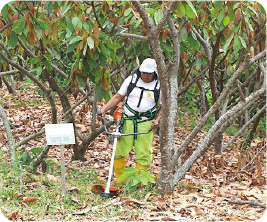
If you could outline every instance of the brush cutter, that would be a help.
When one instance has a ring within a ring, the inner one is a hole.
[[[108,132],[105,121],[102,117],[102,124],[103,124],[106,135],[110,135],[114,137],[113,149],[111,159],[108,178],[107,185],[93,185],[92,189],[92,193],[99,194],[104,197],[112,197],[117,196],[120,189],[115,187],[110,187],[113,170],[114,164],[114,159],[116,151],[117,141],[121,136],[129,136],[147,134],[153,130],[151,129],[150,128],[148,132],[134,133],[126,134],[122,134],[120,129],[121,123],[121,118],[123,111],[123,106],[118,106],[118,108],[114,111],[113,115],[114,119],[113,121],[116,122],[116,128],[115,132]],[[97,113],[101,115],[100,110],[97,110]]]

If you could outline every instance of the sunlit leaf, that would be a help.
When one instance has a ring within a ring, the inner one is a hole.
[[[90,35],[87,39],[87,43],[90,49],[93,49],[94,47],[94,40]]]
[[[16,21],[13,25],[13,29],[15,30],[16,34],[19,34],[23,32],[24,31],[26,22],[24,18],[21,19]]]

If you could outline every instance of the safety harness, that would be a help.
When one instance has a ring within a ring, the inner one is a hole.
[[[138,129],[137,128],[137,123],[148,121],[149,121],[155,118],[157,114],[158,109],[158,103],[160,92],[160,85],[157,78],[157,74],[155,74],[155,78],[156,82],[154,89],[152,90],[137,86],[138,81],[141,76],[141,72],[137,69],[136,73],[133,74],[132,77],[131,81],[127,89],[127,99],[125,103],[125,107],[135,116],[127,116],[125,113],[122,118],[122,125],[121,125],[123,128],[124,121],[127,120],[132,120],[134,124],[134,133],[137,133]],[[132,92],[135,87],[140,88],[141,90],[139,101],[137,107],[139,107],[142,99],[144,91],[152,91],[154,92],[155,106],[145,112],[138,112],[131,108],[128,103],[129,94]],[[142,116],[147,118],[146,120],[142,120]],[[134,139],[137,139],[137,135],[134,135]]]

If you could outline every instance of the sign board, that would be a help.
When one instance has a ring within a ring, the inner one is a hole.
[[[75,139],[73,123],[65,123],[63,124],[46,124],[45,127],[45,131],[46,135],[47,145],[60,145],[71,144],[75,144]]]

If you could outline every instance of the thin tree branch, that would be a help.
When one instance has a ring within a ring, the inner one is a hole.
[[[126,30],[122,30],[121,32],[117,34],[118,36],[132,38],[136,39],[145,40],[146,41],[150,39],[146,36],[143,36],[135,34],[125,33]]]
[[[261,108],[262,109],[258,111],[257,114],[252,117],[240,130],[236,133],[234,137],[232,137],[230,141],[225,145],[222,148],[222,152],[226,149],[232,144],[235,142],[238,137],[239,136],[240,136],[243,131],[253,122],[254,122],[255,119],[263,113],[261,112],[265,112],[266,110],[266,105],[265,105]]]
[[[232,199],[228,200],[229,203],[236,204],[246,204],[254,206],[259,206],[263,208],[266,208],[266,205],[259,202],[257,200],[249,201],[237,200]]]
[[[156,27],[156,35],[158,35],[160,33],[163,26],[166,22],[173,10],[177,7],[178,1],[172,1],[170,5],[166,11],[165,12],[162,18],[159,22],[157,26]]]
[[[41,136],[45,133],[45,131],[43,128],[42,130],[35,134],[29,136],[25,138],[21,141],[16,144],[15,147],[18,147],[25,144],[31,140],[37,138]]]
[[[243,91],[242,93],[241,85],[240,81],[238,79],[235,81],[236,83],[239,94],[241,100],[244,101],[245,101],[245,97]]]
[[[14,70],[10,71],[0,72],[0,77],[10,75],[14,75],[19,73],[21,72],[17,70]]]
[[[202,37],[194,27],[192,25],[192,30],[193,32],[196,36],[199,41],[203,46],[207,55],[208,63],[211,64],[211,58],[212,60],[211,53],[211,48],[210,48],[208,40],[204,40],[204,38],[202,38]]]
[[[264,146],[260,148],[260,149],[253,157],[247,165],[246,165],[241,169],[239,170],[242,171],[254,161],[254,160],[265,147],[266,149],[266,143]]]

